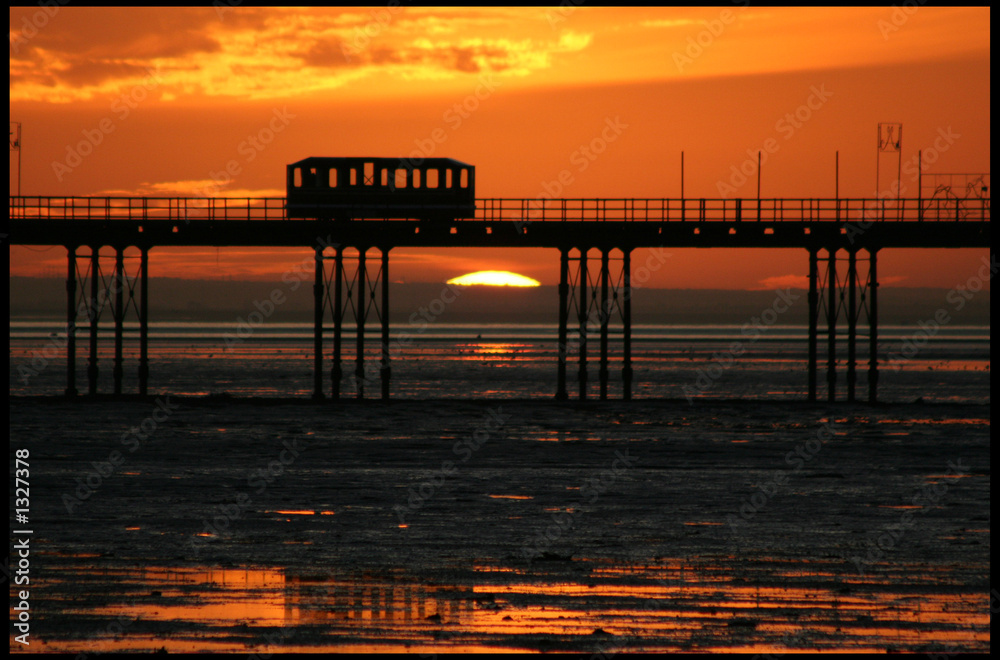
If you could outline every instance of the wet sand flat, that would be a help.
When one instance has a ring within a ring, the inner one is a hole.
[[[12,399],[11,446],[30,450],[32,551],[32,650],[174,650],[178,651],[381,650],[446,651],[774,650],[989,651],[990,414],[988,406],[954,404],[869,406],[785,403],[652,401],[560,404],[542,401],[409,401],[318,406],[304,402],[169,398],[125,402]]]

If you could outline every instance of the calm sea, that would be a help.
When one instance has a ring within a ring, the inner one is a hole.
[[[755,330],[733,325],[635,325],[632,332],[633,397],[802,399],[807,391],[807,327],[775,325]],[[394,327],[391,336],[392,398],[469,398],[486,397],[545,398],[556,393],[557,331],[555,324],[439,324]],[[309,397],[313,387],[313,343],[311,323],[277,323],[238,327],[235,323],[159,322],[150,324],[150,391],[189,395]],[[879,340],[879,398],[884,401],[938,401],[984,403],[990,402],[990,326],[945,326],[932,333],[915,326],[881,326]],[[10,323],[10,393],[17,396],[62,394],[66,386],[65,327],[61,321],[13,318]],[[380,328],[366,327],[365,377],[360,379],[366,397],[379,397]],[[124,347],[124,391],[137,392],[138,327],[126,323]],[[114,347],[112,327],[101,325],[99,349],[99,392],[111,392]],[[356,334],[351,330],[343,334],[343,397],[357,393]],[[621,329],[612,326],[609,337],[609,397],[621,398]],[[588,397],[597,397],[600,344],[599,329],[591,328],[587,344]],[[859,333],[857,349],[857,398],[867,399],[868,337]],[[77,389],[85,392],[89,330],[77,330]],[[841,329],[837,349],[837,398],[846,396],[847,331]],[[578,397],[579,356],[572,328],[567,379],[570,398]],[[821,333],[818,352],[820,397],[826,398],[827,340]],[[331,391],[332,329],[324,339],[324,391]]]

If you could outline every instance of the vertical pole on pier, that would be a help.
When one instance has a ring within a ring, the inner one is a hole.
[[[587,328],[589,305],[588,278],[587,269],[587,247],[580,247],[580,261],[578,274],[579,284],[578,310],[579,330],[579,369],[578,373],[579,397],[582,400],[586,399],[587,379],[586,354],[587,345]]]
[[[381,285],[381,340],[382,346],[381,369],[381,400],[389,400],[391,371],[389,349],[389,248],[382,247],[381,252],[382,256]]]
[[[828,267],[827,284],[828,300],[827,311],[828,333],[828,365],[827,369],[828,401],[835,401],[836,369],[836,338],[838,285],[836,271],[836,248],[831,246],[828,250]]]
[[[847,308],[848,330],[847,386],[847,402],[855,402],[857,320],[859,315],[857,308],[856,283],[857,277],[856,250],[848,250],[848,304]]]
[[[568,248],[560,248],[560,270],[559,299],[558,357],[557,374],[557,387],[556,400],[564,400],[568,399],[566,383],[568,305],[568,277],[569,263]]]
[[[623,253],[623,308],[622,312],[623,328],[623,366],[622,370],[623,392],[623,399],[627,401],[631,399],[632,370],[631,363],[631,294],[632,296],[630,269],[630,256],[631,248],[624,248]]]
[[[599,380],[600,384],[600,400],[607,400],[608,378],[608,334],[610,314],[608,304],[609,268],[609,248],[602,249],[601,264],[601,296],[600,319],[601,323]]]
[[[341,354],[343,307],[342,296],[343,262],[343,248],[339,246],[335,248],[334,295],[333,312],[334,330],[333,364],[331,373],[332,381],[332,387],[331,396],[333,400],[338,400],[340,396],[340,387],[342,375]]]
[[[139,332],[140,345],[139,368],[139,394],[145,396],[148,392],[148,378],[149,374],[148,353],[148,257],[149,247],[140,247],[140,283]]]
[[[76,354],[76,346],[75,337],[77,313],[76,308],[76,293],[77,287],[76,268],[76,246],[67,246],[68,254],[68,266],[66,286],[67,296],[67,384],[65,393],[68,397],[77,395],[75,370]]]
[[[116,250],[115,270],[113,280],[115,288],[115,305],[113,317],[114,323],[114,340],[113,391],[116,396],[122,394],[123,367],[123,332],[124,310],[123,304],[124,274],[124,248],[119,245]]]
[[[356,367],[355,372],[357,392],[357,399],[363,399],[365,374],[364,365],[364,328],[366,315],[365,292],[367,285],[366,262],[366,248],[358,247],[357,285],[357,297],[356,320],[357,325],[356,338]]]
[[[877,249],[869,247],[869,281],[868,285],[869,297],[869,370],[868,376],[869,388],[869,403],[877,403],[878,369],[878,358],[877,354],[878,338],[878,302]]]
[[[323,400],[322,381],[323,310],[324,301],[325,275],[322,246],[315,246],[314,251],[314,283],[313,287],[314,299],[314,385],[313,400]]]
[[[808,303],[809,307],[808,350],[808,400],[812,402],[816,401],[817,395],[817,359],[819,299],[818,290],[818,248],[809,248],[809,284]]]
[[[89,345],[90,353],[88,363],[88,394],[93,395],[97,394],[98,364],[97,348],[98,344],[98,321],[99,311],[98,284],[100,279],[99,266],[99,246],[91,246],[91,293],[88,314],[90,322],[90,330]]]

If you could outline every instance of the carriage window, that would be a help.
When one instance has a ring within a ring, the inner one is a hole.
[[[328,173],[328,186],[331,188],[337,188],[337,172],[336,168],[331,168]]]
[[[420,170],[415,169],[411,171],[412,181],[412,187],[416,188],[420,188]]]
[[[459,184],[461,188],[468,188],[468,175],[469,173],[467,169],[463,168],[460,173],[460,184]]]
[[[364,185],[374,185],[374,163],[368,162],[364,164]]]
[[[384,187],[389,184],[389,171],[385,168],[380,169],[380,185]]]
[[[395,169],[395,188],[407,188],[407,169]]]
[[[452,169],[449,168],[445,170],[446,175],[445,178],[445,188],[451,188],[453,184],[452,177]]]
[[[357,172],[356,168],[350,168],[350,185],[353,186],[357,185]]]
[[[298,167],[293,168],[293,186],[297,188],[302,187],[302,168]]]
[[[439,174],[437,169],[427,169],[426,174],[425,184],[426,188],[437,188],[439,183],[438,178],[439,178]]]

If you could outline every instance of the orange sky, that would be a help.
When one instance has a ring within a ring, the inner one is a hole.
[[[567,170],[573,180],[560,197],[679,197],[681,149],[685,151],[685,194],[694,197],[756,196],[756,175],[743,184],[731,174],[770,139],[779,145],[762,168],[763,196],[833,196],[835,150],[840,150],[842,196],[872,196],[875,190],[876,126],[880,120],[904,123],[903,163],[943,145],[927,172],[988,172],[990,152],[990,9],[930,8],[783,9],[779,8],[421,8],[389,7],[313,9],[236,7],[111,9],[34,6],[10,9],[10,118],[23,123],[22,192],[28,195],[281,196],[285,164],[312,155],[408,156],[414,150],[476,164],[478,196],[536,196]],[[675,250],[648,285],[687,288],[754,288],[805,278],[806,251]],[[393,279],[437,282],[474,270],[511,270],[553,285],[558,279],[556,251],[410,250],[393,251]],[[152,276],[278,278],[309,250],[155,249],[151,261]],[[974,275],[984,251],[897,251],[883,252],[879,270],[885,285],[952,287]],[[63,273],[65,249],[11,248],[11,275]],[[883,189],[896,163],[883,155]],[[598,139],[603,152],[588,155],[580,149]],[[904,174],[903,183],[914,197],[917,183]]]

